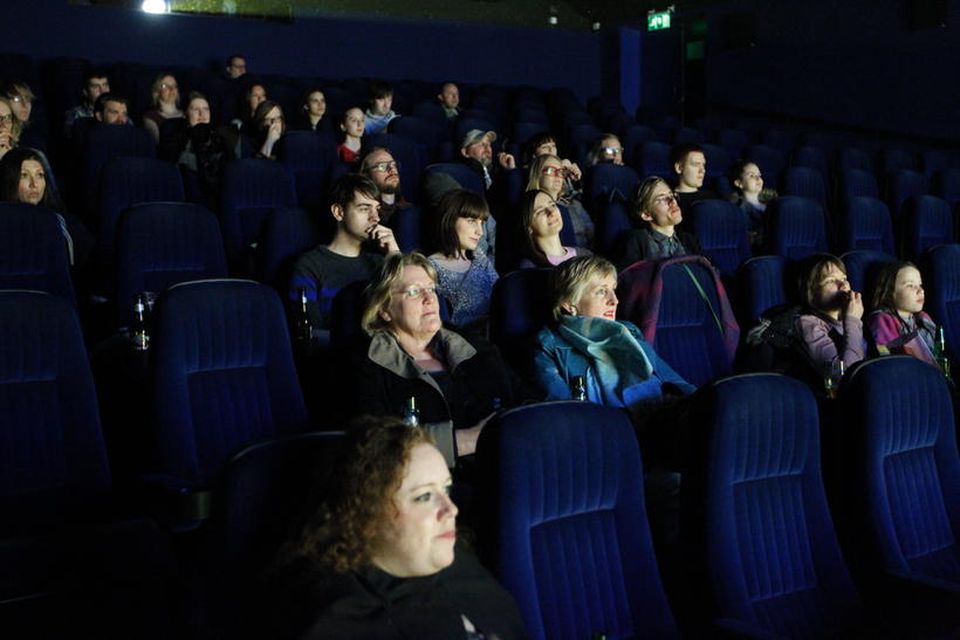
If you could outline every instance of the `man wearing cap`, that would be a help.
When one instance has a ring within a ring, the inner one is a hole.
[[[474,129],[467,132],[462,142],[460,151],[467,164],[476,171],[483,174],[486,187],[489,190],[493,182],[491,171],[493,164],[493,155],[492,144],[497,138],[496,132],[490,131],[485,132],[478,129]],[[500,169],[511,170],[516,168],[515,158],[510,154],[502,151],[496,156]]]

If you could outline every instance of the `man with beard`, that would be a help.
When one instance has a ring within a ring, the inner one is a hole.
[[[374,147],[366,153],[360,162],[360,174],[370,178],[379,188],[381,205],[379,213],[381,223],[388,223],[396,211],[411,206],[404,198],[401,193],[401,183],[398,164],[388,149],[381,147]]]

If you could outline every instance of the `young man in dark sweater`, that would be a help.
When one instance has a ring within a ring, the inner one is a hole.
[[[380,268],[384,255],[399,251],[392,229],[380,224],[380,192],[375,183],[365,176],[347,173],[334,184],[331,195],[331,214],[337,223],[336,232],[330,244],[317,246],[301,255],[295,265],[289,293],[290,301],[298,306],[302,290],[306,295],[308,313],[314,332],[327,330],[330,323],[330,312],[333,299],[342,288],[354,282],[369,280]]]

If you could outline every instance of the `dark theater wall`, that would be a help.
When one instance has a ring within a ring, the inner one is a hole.
[[[910,9],[914,4],[926,5],[925,0],[807,0],[798,3],[791,0],[755,1],[727,3],[711,11],[708,63],[708,95],[711,103],[770,111],[870,129],[960,141],[960,86],[953,73],[960,58],[960,1],[947,2],[946,28],[911,29]],[[729,15],[754,14],[755,46],[728,47],[724,31]]]
[[[567,86],[584,99],[600,92],[600,36],[590,32],[493,27],[439,23],[298,18],[291,24],[243,19],[174,15],[152,16],[133,10],[70,6],[63,0],[33,0],[7,5],[0,29],[2,51],[25,53],[37,58],[77,56],[104,63],[121,60],[156,65],[222,66],[224,55],[236,51],[246,54],[253,72],[336,78],[363,77],[434,80],[461,79],[476,83],[527,84],[543,87]]]

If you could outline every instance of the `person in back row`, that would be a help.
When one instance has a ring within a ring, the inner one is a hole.
[[[380,216],[381,222],[388,223],[397,211],[412,206],[404,198],[401,192],[401,181],[398,164],[389,149],[381,147],[374,147],[365,153],[359,162],[359,173],[371,179],[379,188],[381,201]]]
[[[369,106],[365,113],[364,134],[385,133],[390,122],[399,116],[392,110],[393,94],[392,86],[384,82],[376,81],[371,83]]]
[[[679,145],[672,150],[671,157],[672,165],[677,176],[677,185],[675,192],[680,210],[688,210],[691,205],[697,201],[718,198],[716,194],[703,188],[707,164],[706,158],[702,148],[696,145]]]
[[[448,120],[454,120],[459,117],[461,111],[459,105],[460,101],[459,88],[454,82],[448,82],[443,84],[437,98],[441,105]]]
[[[623,269],[638,261],[667,258],[684,255],[700,254],[701,249],[696,237],[689,233],[676,229],[677,225],[682,221],[682,212],[676,195],[662,178],[654,176],[643,180],[635,191],[631,203],[631,209],[634,220],[642,226],[625,232],[618,240],[619,248],[616,252],[618,269]]]
[[[308,299],[307,311],[314,332],[328,329],[333,298],[341,288],[354,282],[368,280],[379,271],[384,255],[399,251],[391,229],[380,224],[379,211],[379,190],[369,178],[354,174],[347,174],[339,179],[332,188],[330,212],[336,223],[336,232],[330,244],[319,246],[301,255],[295,265],[288,296],[293,305],[299,305],[301,290]]]
[[[78,119],[94,117],[94,106],[99,96],[110,91],[109,79],[105,71],[98,69],[91,69],[84,74],[81,92],[82,102],[67,110],[64,117],[64,133],[66,138],[71,138],[73,125]]]

